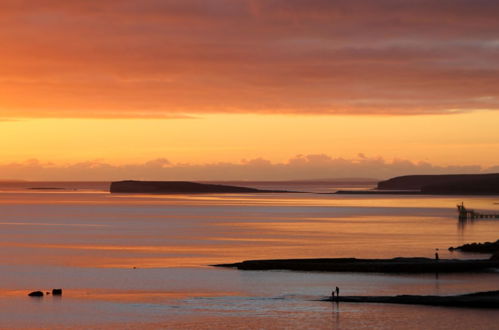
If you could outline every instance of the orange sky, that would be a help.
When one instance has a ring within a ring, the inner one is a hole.
[[[116,1],[76,0],[72,1],[52,0],[35,1],[1,0],[0,5],[0,44],[0,165],[19,164],[31,159],[62,166],[84,162],[102,162],[116,166],[141,163],[163,158],[174,164],[202,165],[223,162],[238,165],[256,158],[275,164],[286,164],[298,155],[323,155],[355,162],[361,159],[407,160],[415,164],[422,161],[437,166],[479,166],[483,169],[499,165],[499,134],[497,130],[499,103],[499,2],[490,0],[351,1],[339,0],[130,0]]]

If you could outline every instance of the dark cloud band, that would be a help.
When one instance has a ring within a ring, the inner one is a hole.
[[[181,0],[133,0],[113,1],[79,0],[72,1],[46,0],[33,2],[5,0],[0,3],[0,41],[3,45],[0,70],[0,106],[2,117],[175,117],[199,113],[390,114],[394,115],[462,112],[480,109],[499,110],[499,2],[490,0],[347,1],[331,0]]]

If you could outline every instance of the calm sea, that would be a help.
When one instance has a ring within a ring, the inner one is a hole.
[[[432,257],[437,247],[442,258],[485,258],[489,256],[449,253],[446,248],[468,242],[497,240],[499,236],[499,220],[487,220],[459,223],[456,216],[455,204],[463,202],[469,207],[484,211],[499,212],[499,198],[462,196],[328,195],[310,193],[365,187],[360,184],[308,184],[266,185],[275,188],[310,192],[297,194],[185,195],[118,195],[106,193],[107,183],[0,183],[0,328],[95,328],[240,329],[248,328],[331,329],[491,329],[499,327],[499,312],[493,310],[374,304],[334,304],[316,301],[339,286],[343,295],[455,294],[499,289],[499,273],[478,274],[400,275],[275,271],[242,271],[209,267],[212,264],[262,258],[341,257],[378,258],[421,256]],[[27,293],[34,290],[49,291],[53,288],[63,288],[63,297],[28,298]],[[247,186],[262,186],[262,183],[246,183]],[[28,188],[64,188],[60,189],[32,189]]]

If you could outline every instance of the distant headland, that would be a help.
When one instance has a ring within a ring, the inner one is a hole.
[[[136,193],[159,194],[183,194],[206,193],[276,193],[291,192],[293,191],[275,190],[264,190],[253,188],[227,185],[211,184],[199,183],[184,181],[141,181],[128,180],[122,181],[112,182],[110,186],[110,193]]]
[[[338,194],[414,194],[457,195],[499,195],[499,173],[493,173],[491,174],[426,175],[411,175],[395,177],[387,180],[378,182],[376,189],[368,190],[342,190],[335,192]],[[291,193],[298,191],[261,189],[232,185],[193,182],[187,181],[144,181],[126,180],[120,181],[112,182],[110,186],[110,193],[138,193],[171,194],[216,193]]]
[[[495,195],[499,194],[499,173],[492,173],[490,174],[468,174],[446,175],[411,175],[395,177],[378,183],[375,190],[361,191],[339,191],[340,194],[419,194],[465,195]]]
[[[452,194],[499,194],[499,172],[492,174],[477,174],[455,175],[413,175],[396,177],[388,180],[379,182],[377,186],[377,190],[418,190],[423,193]]]

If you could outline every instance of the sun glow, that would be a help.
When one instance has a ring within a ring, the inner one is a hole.
[[[25,119],[0,123],[0,147],[2,151],[0,163],[20,162],[32,159],[59,164],[97,160],[119,165],[165,158],[176,163],[203,164],[217,162],[240,162],[245,159],[263,158],[272,162],[283,162],[299,154],[325,154],[337,157],[354,158],[360,153],[372,157],[382,156],[387,159],[399,158],[414,161],[429,161],[434,164],[468,165],[477,163],[491,166],[499,163],[499,154],[491,151],[499,149],[499,137],[495,126],[499,119],[499,113],[481,111],[455,115],[405,116],[333,116],[249,115],[207,115],[192,119],[116,119],[112,120],[98,119]]]

